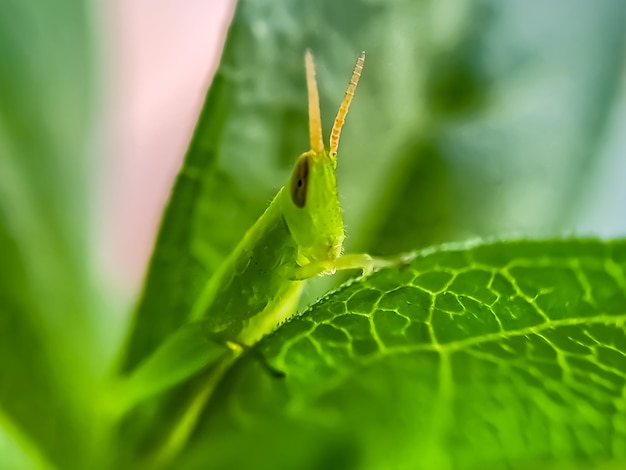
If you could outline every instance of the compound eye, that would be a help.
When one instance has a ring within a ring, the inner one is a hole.
[[[306,203],[308,184],[310,164],[309,155],[303,154],[298,160],[291,179],[291,195],[293,203],[299,208],[303,208]]]

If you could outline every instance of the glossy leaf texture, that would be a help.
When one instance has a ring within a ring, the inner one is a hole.
[[[203,427],[182,460],[188,468],[245,467],[254,458],[255,468],[437,468],[454,469],[547,468],[620,468],[626,458],[626,242],[574,241],[520,241],[436,248],[417,253],[406,267],[386,269],[342,286],[262,341],[259,348],[268,362],[286,374],[284,379],[273,378],[254,356],[239,363],[228,377],[205,414]]]
[[[305,48],[312,48],[316,58],[326,136],[344,91],[354,60],[363,49],[367,51],[366,67],[343,134],[339,152],[339,184],[348,232],[347,249],[388,255],[432,244],[473,237],[518,234],[551,236],[567,231],[597,160],[596,155],[614,96],[618,93],[624,58],[623,24],[626,20],[626,5],[619,0],[557,2],[546,8],[543,2],[454,1],[365,1],[243,0],[238,3],[219,68],[206,101],[162,223],[142,297],[134,319],[123,370],[131,370],[183,322],[202,285],[257,218],[286,179],[298,155],[308,149],[306,99],[303,58]]]

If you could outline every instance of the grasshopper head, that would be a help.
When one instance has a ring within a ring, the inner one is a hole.
[[[302,154],[298,159],[289,182],[285,189],[286,204],[285,219],[290,232],[300,248],[300,255],[309,261],[334,260],[341,255],[344,238],[344,229],[336,182],[337,151],[341,129],[360,76],[364,60],[364,52],[358,59],[347,90],[337,115],[331,134],[329,152],[324,148],[319,105],[319,98],[315,76],[313,58],[308,50],[305,57],[307,76],[307,84],[309,100],[309,119],[311,150]]]

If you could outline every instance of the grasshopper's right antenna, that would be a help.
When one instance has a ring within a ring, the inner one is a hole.
[[[307,81],[309,116],[310,140],[312,150],[317,153],[323,153],[324,147],[322,133],[321,117],[319,101],[319,96],[315,74],[315,68],[311,52],[307,48],[305,55],[306,76]]]
[[[330,138],[330,152],[331,156],[336,156],[338,148],[341,131],[343,125],[356,89],[363,67],[365,56],[365,52],[363,51],[357,60],[348,86],[334,122]]]

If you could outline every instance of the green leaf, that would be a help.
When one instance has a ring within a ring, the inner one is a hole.
[[[53,469],[42,457],[39,451],[36,447],[25,441],[16,429],[12,428],[10,424],[0,414],[0,468],[12,469],[14,468],[27,469],[38,468],[43,470]]]
[[[103,370],[102,352],[96,320],[101,308],[91,304],[93,291],[87,253],[88,205],[90,198],[86,197],[88,160],[85,155],[91,110],[91,44],[87,21],[87,7],[83,1],[63,0],[53,3],[9,0],[0,4],[0,417],[0,424],[9,441],[17,442],[40,467],[49,462],[53,467],[84,468],[92,436],[93,379]],[[0,456],[0,467],[12,468]]]
[[[62,395],[62,387],[55,376],[55,366],[46,350],[47,345],[32,317],[34,308],[27,289],[27,282],[23,264],[19,257],[15,241],[9,239],[0,226],[0,251],[2,258],[0,273],[0,332],[2,339],[0,343],[0,418],[0,425],[5,428],[5,432],[18,442],[31,440],[35,442],[34,448],[39,447],[54,460],[64,459],[63,453],[69,453],[67,441],[77,437],[75,426],[72,422],[69,405]],[[60,435],[56,429],[61,422],[67,433]],[[53,419],[41,419],[43,415]],[[0,466],[4,465],[0,456]]]
[[[324,468],[325,458],[336,458],[340,468],[534,468],[604,462],[617,464],[626,461],[626,241],[571,240],[567,241],[526,241],[445,247],[418,253],[407,267],[383,270],[345,285],[262,341],[260,348],[271,365],[287,374],[284,379],[272,378],[254,358],[237,364],[212,403],[194,449],[184,457],[190,468],[203,462],[213,469],[228,461],[233,467],[245,467],[251,456],[240,449],[251,449],[256,468],[299,468],[304,461],[312,468]]]

